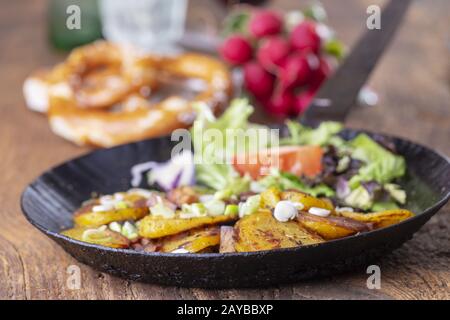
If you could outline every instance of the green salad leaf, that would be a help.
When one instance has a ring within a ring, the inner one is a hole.
[[[282,190],[294,189],[310,194],[314,196],[319,196],[332,197],[335,195],[335,191],[326,185],[322,183],[314,186],[308,186],[302,182],[300,178],[290,173],[286,172],[281,172],[278,170],[272,170],[272,172],[267,176],[259,180],[257,183],[265,189],[272,187],[276,187]]]
[[[251,179],[248,177],[241,177],[233,167],[230,162],[229,156],[241,152],[255,152],[266,147],[271,140],[269,136],[271,133],[267,127],[249,124],[248,118],[253,111],[253,107],[249,104],[247,99],[235,99],[221,117],[217,118],[213,115],[208,106],[200,103],[195,105],[197,113],[197,117],[193,124],[191,131],[194,150],[194,160],[196,164],[196,179],[200,183],[215,190],[219,190],[221,194],[230,196],[236,194],[247,191],[249,187]],[[257,139],[256,145],[253,140],[247,138],[250,134],[250,129],[258,129],[261,136],[266,135],[265,139]]]
[[[335,135],[343,129],[342,123],[337,122],[327,121],[323,122],[315,129],[304,126],[298,122],[289,120],[286,124],[288,128],[290,136],[281,140],[279,145],[315,145],[324,146],[330,144],[330,141],[334,141],[337,143],[342,143],[344,142]]]
[[[388,210],[397,209],[400,207],[393,201],[387,201],[383,202],[378,202],[374,203],[372,207],[371,206],[371,211],[376,212],[378,212]]]
[[[351,188],[354,189],[359,186],[362,181],[376,181],[381,184],[384,184],[392,181],[393,179],[401,177],[406,173],[406,164],[403,157],[396,155],[384,148],[365,134],[359,134],[356,138],[350,141],[350,145],[353,149],[352,158],[363,161],[365,163],[359,170],[358,174],[352,177],[349,183]]]
[[[363,186],[359,186],[350,193],[345,199],[345,203],[351,207],[360,208],[364,210],[367,210],[371,208],[373,204],[373,198],[367,190]]]
[[[388,183],[383,186],[383,187],[385,191],[387,191],[392,199],[401,204],[405,204],[406,202],[406,193],[399,185],[391,183]]]

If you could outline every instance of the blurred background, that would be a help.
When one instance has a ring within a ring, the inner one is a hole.
[[[1,62],[2,71],[0,88],[3,92],[3,108],[14,108],[23,111],[23,101],[20,96],[22,82],[29,74],[39,68],[52,66],[63,60],[72,48],[103,38],[122,43],[131,43],[150,52],[171,53],[187,50],[204,51],[215,55],[230,23],[230,16],[249,5],[271,8],[283,13],[304,11],[317,4],[326,11],[325,21],[345,49],[349,50],[354,42],[366,29],[367,7],[374,4],[382,6],[385,1],[381,0],[311,1],[265,0],[240,1],[230,0],[59,0],[15,1],[2,0],[0,39],[2,43]],[[348,125],[397,134],[431,144],[437,139],[443,142],[445,150],[450,150],[450,137],[449,102],[449,21],[450,3],[445,0],[418,0],[413,2],[405,21],[392,45],[372,76],[362,104],[378,105],[374,108],[358,108],[349,118]],[[67,18],[76,14],[73,5],[81,9],[81,29],[76,29],[76,21]],[[260,112],[262,121],[269,121],[273,118],[271,114]],[[25,114],[28,119],[37,115]],[[72,28],[66,27],[66,23],[72,23]],[[421,129],[419,135],[417,129],[416,122]]]

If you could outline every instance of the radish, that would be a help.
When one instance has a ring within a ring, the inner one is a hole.
[[[220,49],[220,53],[223,59],[229,63],[233,65],[241,65],[247,62],[252,59],[253,52],[252,48],[248,40],[243,37],[238,35],[234,35],[225,40]]]
[[[257,38],[265,37],[266,36],[279,34],[282,30],[283,23],[281,18],[276,12],[267,10],[262,10],[254,13],[251,18],[249,25],[249,30],[252,35]]]

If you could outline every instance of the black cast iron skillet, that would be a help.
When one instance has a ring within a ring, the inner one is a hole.
[[[393,138],[398,151],[407,159],[408,174],[401,182],[408,195],[407,207],[417,215],[393,226],[317,245],[260,252],[221,254],[217,253],[201,254],[146,253],[123,249],[114,249],[77,241],[58,234],[62,230],[72,226],[72,212],[85,200],[91,197],[91,191],[106,194],[129,189],[130,169],[135,164],[147,161],[164,161],[169,159],[172,142],[167,138],[158,138],[97,151],[65,163],[44,173],[27,187],[22,196],[21,205],[27,219],[39,230],[58,243],[61,247],[78,260],[98,270],[129,279],[166,285],[215,288],[228,287],[263,287],[276,284],[289,283],[317,276],[329,275],[348,270],[373,262],[411,238],[416,231],[450,199],[450,162],[445,157],[425,147],[405,140]],[[344,135],[349,138],[355,135],[358,131],[346,130]]]
[[[148,161],[167,161],[173,144],[165,137],[125,145],[95,152],[68,162],[46,172],[28,186],[22,196],[21,205],[27,219],[37,228],[56,242],[78,260],[99,270],[129,279],[168,285],[217,288],[222,287],[259,287],[292,282],[317,276],[335,274],[375,261],[383,255],[398,247],[407,240],[435,213],[447,202],[450,196],[450,165],[448,159],[427,148],[402,139],[394,139],[397,150],[407,159],[408,173],[401,183],[409,195],[407,207],[418,215],[401,223],[382,229],[318,245],[258,252],[225,254],[194,254],[146,253],[129,250],[107,248],[78,241],[59,235],[60,231],[72,226],[72,213],[85,200],[90,198],[92,192],[106,194],[129,189],[130,169],[135,164]],[[399,1],[391,0],[384,9],[382,31],[366,32],[347,59],[321,89],[303,121],[311,124],[326,119],[343,120],[353,104],[358,91],[368,76],[399,23],[410,0]],[[358,131],[346,130],[345,136],[350,139]]]

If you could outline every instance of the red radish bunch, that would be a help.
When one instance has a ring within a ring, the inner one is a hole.
[[[241,34],[233,34],[224,41],[220,49],[220,53],[223,59],[234,66],[239,66],[243,68],[245,88],[265,109],[269,113],[281,117],[296,116],[304,112],[323,82],[331,72],[330,66],[325,58],[322,41],[317,31],[317,23],[313,20],[304,20],[300,22],[289,32],[285,30],[284,17],[275,11],[267,10],[255,10],[251,14],[246,30]]]

